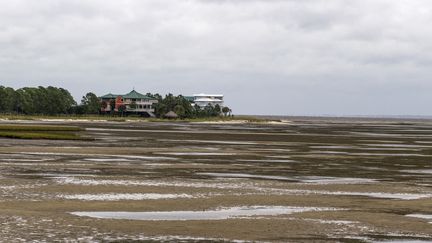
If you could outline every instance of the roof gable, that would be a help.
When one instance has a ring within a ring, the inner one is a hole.
[[[99,98],[106,99],[115,99],[115,98],[119,96],[117,95],[115,95],[111,93],[107,94],[103,96],[102,96]]]
[[[124,98],[129,99],[152,99],[152,98],[142,94],[134,90],[133,90],[127,94],[121,96]]]
[[[132,90],[132,91],[124,95],[117,95],[110,93],[100,97],[102,99],[115,99],[119,96],[120,96],[124,99],[142,99],[155,100],[155,98],[144,95],[134,90]]]

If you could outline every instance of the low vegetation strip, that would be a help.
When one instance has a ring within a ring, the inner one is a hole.
[[[6,138],[25,139],[41,139],[62,140],[86,140],[86,138],[84,138],[78,135],[74,134],[63,134],[51,133],[31,132],[0,132],[0,137]]]
[[[39,139],[62,140],[89,140],[90,138],[80,136],[77,132],[81,131],[82,129],[78,127],[68,126],[61,126],[39,125],[0,125],[0,137],[6,138],[21,139]]]
[[[76,131],[81,131],[82,129],[78,127],[72,126],[64,126],[44,125],[12,125],[6,124],[4,125],[0,125],[0,131],[67,131],[71,132]]]

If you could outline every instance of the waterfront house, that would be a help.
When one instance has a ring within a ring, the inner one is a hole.
[[[110,93],[100,97],[100,99],[103,104],[101,110],[104,113],[109,113],[113,110],[117,112],[124,112],[127,114],[138,114],[143,116],[154,117],[154,105],[158,103],[158,100],[154,98],[140,93],[134,90],[124,95],[118,95]]]
[[[193,104],[191,105],[197,105],[202,108],[206,107],[208,105],[214,106],[219,105],[221,108],[224,107],[224,95],[220,94],[195,94],[192,96],[186,96],[185,98]]]

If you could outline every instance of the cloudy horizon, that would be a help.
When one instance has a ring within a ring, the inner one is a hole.
[[[68,89],[77,101],[88,91],[101,95],[108,93],[127,93],[133,88],[142,93],[169,93],[189,95],[195,93],[224,93],[226,102],[236,114],[293,115],[432,115],[432,83],[430,79],[432,72],[432,32],[428,24],[432,21],[432,2],[425,0],[180,0],[129,0],[125,1],[103,0],[42,0],[38,1],[24,0],[0,1],[0,85],[18,88],[25,86],[56,86]]]

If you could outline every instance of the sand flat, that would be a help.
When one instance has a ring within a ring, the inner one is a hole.
[[[412,240],[432,239],[432,230],[429,219],[424,217],[432,214],[432,194],[429,152],[432,123],[403,122],[391,120],[312,120],[295,120],[281,124],[214,124],[130,122],[118,123],[82,121],[55,121],[56,124],[81,126],[86,135],[96,137],[94,141],[65,141],[0,139],[0,236],[6,243],[19,238],[23,241],[51,241],[55,239],[91,241],[136,240],[180,240],[193,242],[199,240],[299,242],[321,241],[326,242],[352,241],[357,238],[359,242],[389,241],[397,239]],[[105,211],[106,217],[86,217]],[[405,215],[427,215],[420,217],[409,217]],[[121,212],[123,217],[110,217]],[[141,219],[130,220],[133,216]]]

